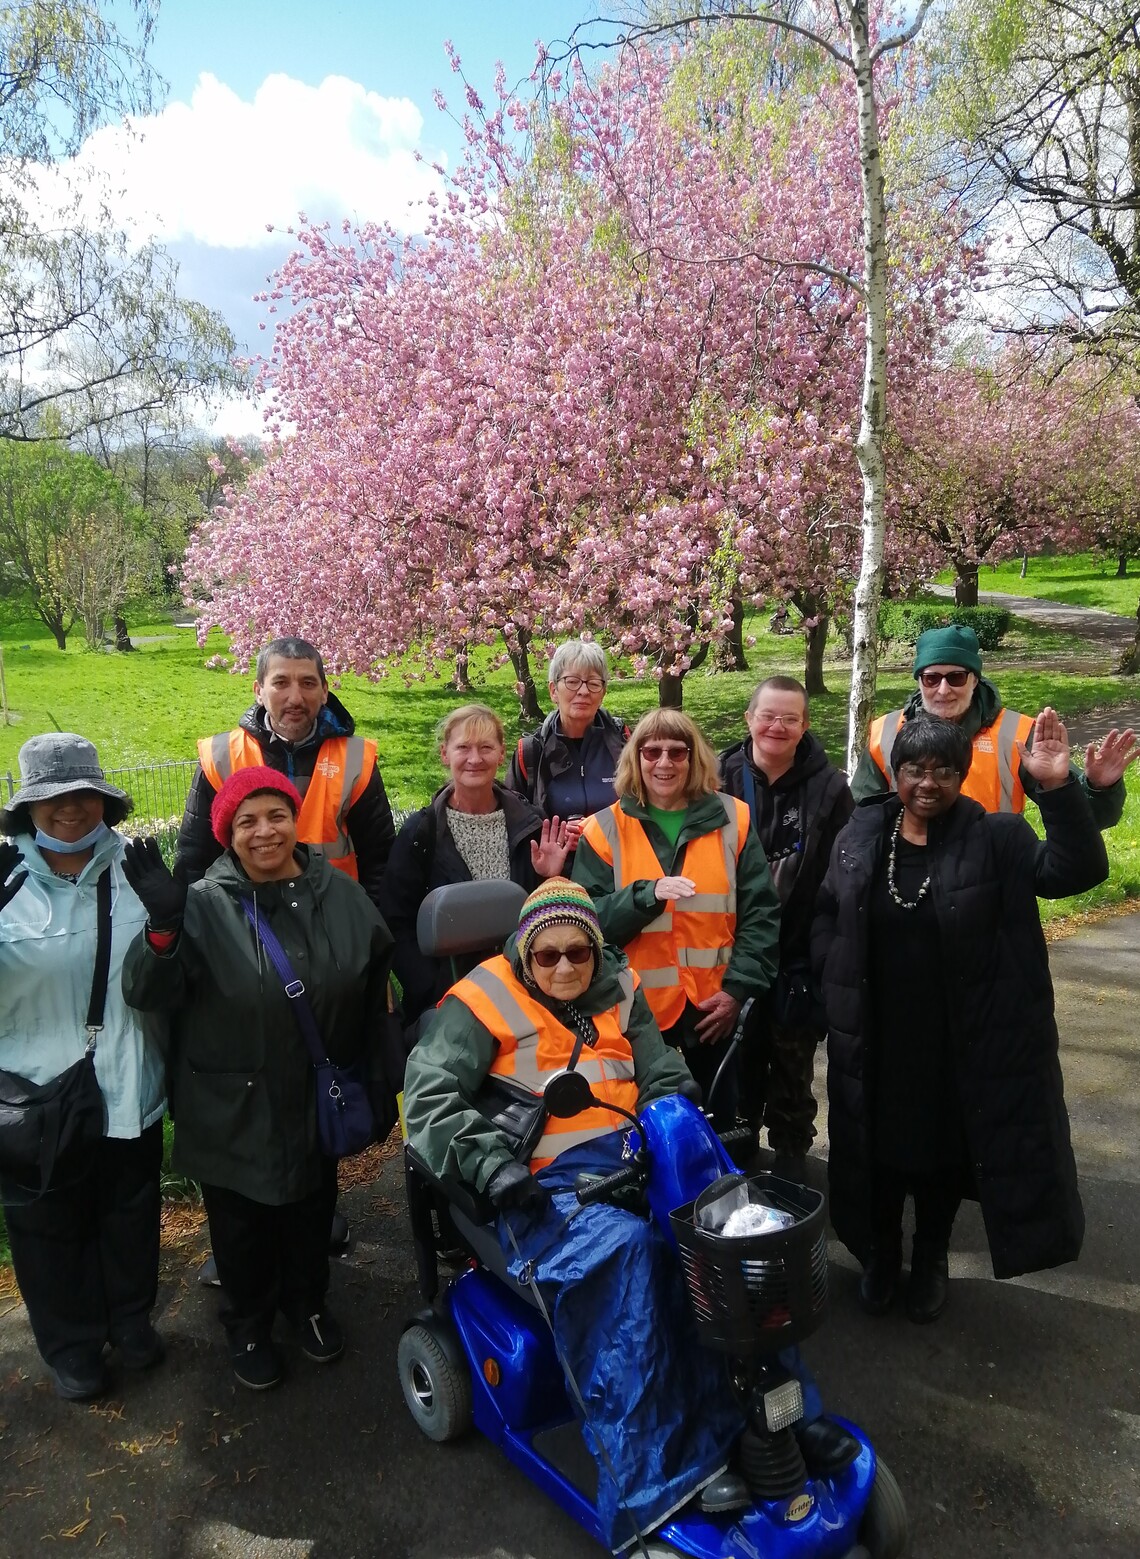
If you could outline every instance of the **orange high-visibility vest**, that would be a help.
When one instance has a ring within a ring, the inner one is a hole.
[[[644,928],[624,950],[640,976],[648,1002],[662,1031],[679,1021],[688,999],[695,1004],[720,991],[735,941],[737,864],[749,826],[749,810],[743,801],[718,792],[726,816],[723,826],[688,842],[676,874],[691,878],[697,886],[696,895],[664,904],[661,913]],[[613,868],[615,891],[642,879],[657,880],[666,875],[640,821],[615,805],[586,819],[582,835],[600,859]]]
[[[567,1068],[577,1038],[515,976],[507,957],[499,956],[484,962],[447,992],[461,1001],[494,1037],[498,1048],[490,1072],[513,1078],[540,1095],[551,1078]],[[575,1069],[587,1079],[596,1098],[635,1112],[638,1094],[632,1049],[626,1035],[638,980],[632,969],[624,969],[618,975],[622,988],[622,999],[613,1008],[592,1016],[598,1035],[595,1045],[582,1047]],[[533,1172],[543,1167],[567,1149],[620,1128],[624,1118],[601,1105],[566,1120],[549,1117],[529,1163]]]
[[[973,739],[973,754],[970,771],[962,785],[961,794],[976,800],[990,813],[1023,813],[1026,799],[1020,777],[1017,741],[1026,742],[1034,726],[1033,718],[1004,708],[994,723],[980,729]],[[902,724],[903,710],[895,710],[876,719],[871,726],[869,749],[872,758],[892,790],[897,788],[891,756],[896,736]]]
[[[321,848],[331,864],[357,880],[357,861],[347,829],[347,813],[363,794],[375,768],[377,753],[375,742],[356,737],[329,738],[322,743],[313,772],[304,790],[303,802],[297,821],[298,841]],[[239,768],[265,765],[262,745],[244,729],[240,728],[200,740],[197,745],[202,770],[212,787],[218,791],[228,777]]]

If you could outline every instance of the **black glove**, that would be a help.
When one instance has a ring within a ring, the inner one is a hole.
[[[494,1206],[501,1211],[515,1208],[534,1214],[542,1213],[550,1204],[550,1194],[546,1187],[534,1177],[524,1164],[510,1160],[494,1172],[486,1186],[486,1193]]]
[[[179,929],[184,913],[188,887],[176,879],[164,862],[159,845],[152,837],[126,842],[122,864],[126,879],[147,911],[148,923],[153,930],[170,931]]]
[[[2,842],[0,846],[0,910],[7,906],[19,890],[28,875],[26,870],[22,871],[10,881],[7,880],[14,868],[22,859],[21,852],[17,846],[9,842]]]

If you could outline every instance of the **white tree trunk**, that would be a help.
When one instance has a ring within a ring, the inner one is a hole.
[[[861,567],[855,594],[852,674],[849,700],[847,770],[852,775],[866,746],[869,725],[874,713],[878,648],[877,621],[881,597],[885,526],[885,472],[883,447],[886,407],[887,274],[886,207],[868,29],[867,0],[854,0],[846,7],[849,40],[858,107],[857,131],[863,198],[865,359],[860,422],[856,453],[863,480],[863,533]]]

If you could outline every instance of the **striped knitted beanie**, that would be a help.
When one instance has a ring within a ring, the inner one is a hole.
[[[584,888],[564,877],[556,876],[546,880],[526,899],[521,909],[516,938],[516,947],[524,967],[528,964],[529,954],[535,938],[542,931],[554,925],[570,925],[580,928],[595,947],[599,959],[603,948],[603,938],[598,918],[589,894]]]

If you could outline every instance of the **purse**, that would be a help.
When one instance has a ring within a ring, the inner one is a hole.
[[[338,1066],[329,1059],[303,983],[295,974],[283,947],[271,927],[258,917],[252,901],[242,898],[243,909],[282,983],[313,1065],[315,1081],[318,1137],[322,1153],[327,1157],[337,1159],[358,1153],[376,1139],[376,1125],[366,1087],[355,1067]]]
[[[0,1173],[5,1201],[12,1205],[30,1205],[48,1193],[79,1182],[89,1171],[105,1129],[105,1107],[95,1068],[96,1040],[103,1027],[111,948],[111,872],[109,866],[98,879],[96,893],[97,937],[95,963],[86,1022],[87,1043],[82,1057],[58,1076],[43,1084],[35,1084],[18,1074],[0,1070]]]

